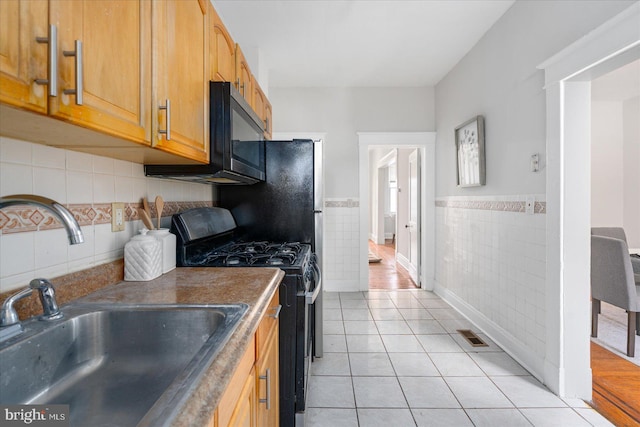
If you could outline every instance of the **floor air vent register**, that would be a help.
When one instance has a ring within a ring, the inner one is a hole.
[[[471,346],[476,347],[488,347],[488,344],[487,344],[471,330],[457,330],[457,332],[461,334],[467,341]]]

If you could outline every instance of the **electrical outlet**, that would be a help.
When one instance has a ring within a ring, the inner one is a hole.
[[[533,196],[528,196],[526,197],[525,206],[525,213],[529,215],[533,215],[534,214],[535,204],[535,197]]]
[[[112,232],[125,231],[125,220],[124,207],[124,203],[112,203],[111,218],[112,216]]]

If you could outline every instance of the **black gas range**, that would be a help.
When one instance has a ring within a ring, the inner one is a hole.
[[[310,244],[297,242],[283,242],[244,240],[242,230],[237,227],[230,211],[220,208],[195,208],[173,216],[171,230],[177,237],[177,265],[193,267],[276,267],[286,272],[279,289],[281,309],[279,326],[280,382],[280,426],[296,426],[296,414],[304,413],[309,370],[313,351],[315,312],[314,303],[321,289],[321,274]]]

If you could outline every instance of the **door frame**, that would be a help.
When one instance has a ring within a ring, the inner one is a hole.
[[[640,31],[637,24],[640,20],[640,3],[636,3],[538,66],[545,74],[546,106],[547,163],[546,196],[547,200],[546,229],[547,252],[546,275],[546,350],[544,366],[544,382],[554,392],[564,397],[590,400],[592,393],[592,379],[590,363],[590,288],[590,144],[585,144],[590,138],[591,81],[603,74],[640,57]]]
[[[415,154],[416,158],[415,164],[416,168],[417,179],[416,186],[416,203],[417,215],[414,233],[417,233],[417,238],[416,251],[418,254],[418,260],[420,259],[421,251],[421,245],[420,245],[422,233],[421,222],[421,218],[420,218],[422,209],[421,202],[421,185],[420,178],[422,174],[422,168],[420,162],[420,149],[416,149],[408,156],[409,164],[409,172],[408,177],[409,195],[408,199],[409,203],[408,210],[408,225],[411,226],[411,218],[412,214],[411,209],[413,201],[413,192],[411,186],[412,177],[411,176],[411,159]],[[409,240],[408,244],[409,250],[409,256],[407,260],[407,269],[411,277],[417,285],[419,287],[421,287],[420,277],[421,267],[419,260],[416,265],[412,264],[412,244],[411,231],[409,231]]]
[[[369,222],[369,147],[375,147],[420,148],[421,180],[421,219],[422,229],[420,245],[420,280],[424,289],[433,290],[435,274],[435,154],[436,132],[357,132],[359,147],[359,214],[360,218],[359,231],[359,290],[366,292],[369,288],[368,249],[368,239],[370,227]]]

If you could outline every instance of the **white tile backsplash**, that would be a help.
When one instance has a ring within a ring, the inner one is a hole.
[[[145,195],[151,200],[160,193],[166,201],[212,201],[212,187],[207,185],[175,182],[144,177],[144,165],[50,147],[0,136],[0,195],[25,193],[46,196],[64,204],[83,204],[121,202],[137,202]],[[126,221],[125,231],[112,233],[110,224],[81,226],[86,242],[79,245],[69,245],[65,230],[60,228],[35,232],[0,233],[0,292],[26,286],[30,280],[36,277],[53,277],[84,269],[122,258],[124,245],[141,226],[139,221]]]
[[[66,182],[66,173],[64,169],[48,168],[43,167],[43,168],[34,167],[33,172],[33,193],[53,199],[62,204],[68,203],[67,199]]]
[[[52,147],[37,144],[32,146],[32,163],[34,166],[60,169],[66,169],[66,156],[65,151]]]
[[[493,323],[529,348],[539,357],[544,357],[545,345],[545,271],[546,267],[545,214],[528,215],[518,212],[473,209],[441,206],[436,207],[436,282],[470,305]],[[491,198],[483,197],[481,201],[492,202]]]
[[[4,163],[14,163],[28,165],[32,165],[32,150],[33,144],[26,144],[20,141],[10,138],[0,137],[0,160]]]
[[[33,192],[33,171],[30,165],[3,163],[2,169],[0,171],[0,194],[27,194]]]

